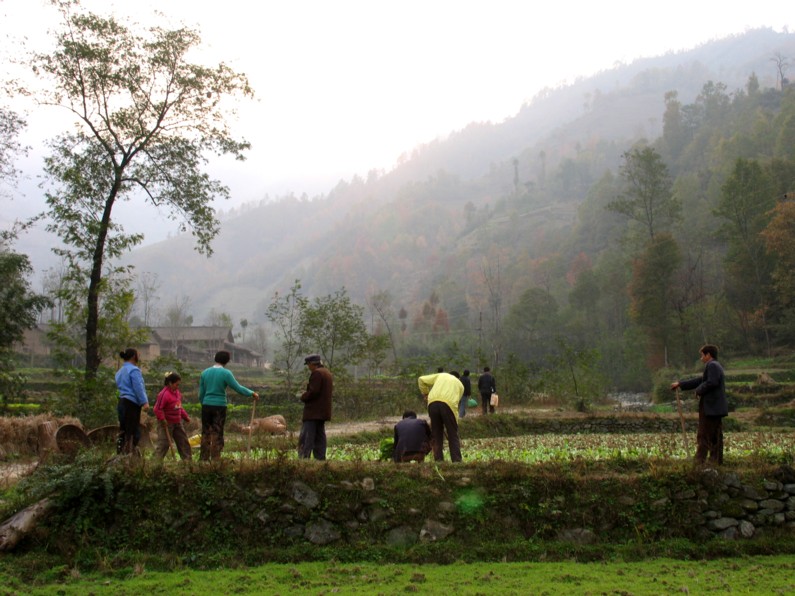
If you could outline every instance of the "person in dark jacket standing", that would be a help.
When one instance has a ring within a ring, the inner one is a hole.
[[[472,390],[471,383],[470,372],[468,369],[464,369],[460,380],[464,387],[464,393],[459,402],[459,418],[465,418],[467,402],[470,399]]]
[[[725,377],[723,368],[717,360],[718,351],[716,346],[707,344],[700,349],[700,360],[706,364],[702,376],[687,380],[677,381],[671,384],[671,389],[695,390],[695,394],[699,397],[698,412],[697,448],[695,458],[697,463],[704,464],[709,453],[709,462],[720,465],[723,461],[723,442],[722,419],[728,415],[728,404],[725,391]]]
[[[412,461],[422,462],[431,449],[431,428],[427,421],[417,418],[416,412],[406,410],[403,415],[402,420],[394,426],[394,442],[393,459],[396,463]]]
[[[484,416],[487,412],[494,413],[496,409],[490,404],[491,394],[496,392],[496,382],[488,366],[483,368],[483,373],[478,379],[478,390],[481,396],[482,412]]]
[[[308,459],[313,455],[316,460],[325,460],[327,444],[325,428],[325,422],[331,419],[333,386],[333,377],[329,370],[323,366],[320,355],[314,354],[305,358],[305,365],[310,369],[310,375],[306,390],[300,398],[304,405],[302,420],[302,426],[299,437],[298,453],[300,459]]]

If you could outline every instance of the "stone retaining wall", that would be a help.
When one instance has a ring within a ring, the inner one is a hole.
[[[787,483],[776,480],[764,480],[757,486],[742,483],[737,474],[706,469],[699,473],[693,487],[663,496],[657,495],[647,500],[629,488],[625,493],[602,498],[591,525],[576,526],[562,520],[568,517],[563,510],[572,498],[579,499],[582,495],[547,493],[541,502],[529,502],[518,510],[533,510],[531,525],[535,528],[546,528],[546,535],[560,541],[581,544],[599,543],[618,530],[616,522],[604,522],[610,517],[641,526],[650,520],[664,527],[684,528],[684,536],[699,539],[748,539],[775,528],[795,530],[795,482]],[[322,508],[323,499],[319,492],[302,481],[293,481],[278,514],[278,523],[290,540],[305,540],[316,545],[349,542],[352,536],[363,531],[379,542],[389,546],[407,547],[419,543],[440,541],[467,531],[466,508],[475,504],[462,502],[461,491],[458,498],[441,498],[430,511],[409,510],[401,511],[389,506],[376,481],[369,476],[357,481],[342,481],[337,488],[351,495],[345,507],[326,506],[320,516],[310,514]],[[527,521],[516,518],[516,510],[494,504],[503,513],[485,523],[506,527],[505,540],[515,539],[514,532],[523,532],[528,538]],[[454,480],[459,489],[469,487],[477,494],[477,480],[465,475]],[[262,523],[271,524],[277,519],[263,508],[256,516]],[[646,520],[634,518],[630,511],[648,511]],[[417,494],[417,502],[423,501],[423,495]],[[276,491],[267,491],[269,497]]]
[[[258,551],[261,561],[306,556],[319,547],[344,550],[349,558],[378,547],[403,553],[417,545],[421,554],[432,543],[455,559],[481,549],[490,557],[521,558],[523,545],[557,542],[578,545],[656,541],[681,538],[693,540],[751,540],[765,535],[795,537],[795,470],[785,466],[742,477],[740,472],[660,465],[647,468],[628,466],[625,472],[551,465],[531,467],[507,463],[478,465],[362,463],[351,465],[321,464],[314,462],[181,467],[131,470],[122,461],[93,473],[53,477],[66,487],[53,493],[51,513],[37,526],[35,542],[63,544],[138,550],[150,549],[153,536],[180,555],[219,552],[247,556]]]
[[[721,474],[714,470],[704,470],[705,484],[713,484],[713,491],[708,490],[703,486],[696,490],[688,490],[673,496],[676,501],[695,503],[700,511],[698,518],[694,520],[704,531],[705,536],[712,534],[727,538],[750,538],[757,532],[765,528],[786,526],[795,529],[795,483],[785,483],[775,480],[767,480],[762,482],[761,486],[753,486],[742,483],[735,473]]]

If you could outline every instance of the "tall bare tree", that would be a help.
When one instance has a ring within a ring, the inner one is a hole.
[[[154,323],[156,312],[156,304],[159,298],[158,293],[160,286],[157,274],[149,272],[144,272],[138,277],[137,284],[136,301],[140,304],[143,325],[147,327]]]
[[[280,371],[284,373],[288,392],[292,392],[293,378],[298,369],[301,353],[304,348],[303,319],[303,313],[308,304],[307,298],[302,295],[300,281],[296,279],[289,292],[285,294],[275,293],[265,313],[267,318],[275,327],[276,335],[280,341],[280,348],[274,356],[274,362]]]
[[[371,308],[378,316],[385,329],[386,329],[392,351],[394,363],[397,364],[398,359],[394,334],[392,329],[395,318],[395,314],[392,305],[392,297],[388,290],[384,290],[372,295],[368,301]]]
[[[786,81],[785,75],[790,65],[789,60],[780,52],[776,52],[771,59],[776,65],[777,77],[777,82],[778,88],[782,90]]]
[[[493,319],[494,326],[492,340],[492,367],[498,366],[501,352],[502,339],[501,334],[500,324],[502,316],[502,304],[503,300],[501,278],[501,268],[499,254],[494,265],[489,261],[484,259],[481,266],[481,270],[484,282],[488,291],[488,302]]]

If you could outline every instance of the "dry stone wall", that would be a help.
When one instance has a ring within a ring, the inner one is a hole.
[[[750,538],[758,532],[775,527],[786,527],[795,530],[795,483],[786,483],[776,480],[765,480],[758,486],[743,484],[735,473],[720,474],[717,470],[704,470],[705,484],[712,486],[712,490],[702,487],[675,495],[675,499],[697,503],[701,512],[697,520],[705,535],[715,535],[725,538]]]

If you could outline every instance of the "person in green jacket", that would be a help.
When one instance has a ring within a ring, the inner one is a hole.
[[[200,460],[204,461],[220,458],[224,443],[224,431],[227,409],[227,386],[239,394],[252,397],[255,401],[259,399],[259,394],[239,384],[231,371],[225,368],[231,358],[229,351],[218,351],[215,356],[215,365],[204,370],[201,374],[199,384],[199,400],[201,407],[202,432],[200,450]]]

